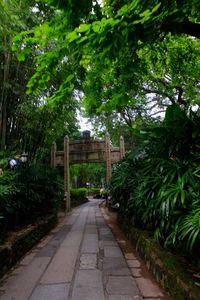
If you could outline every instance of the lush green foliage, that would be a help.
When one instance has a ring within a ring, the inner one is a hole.
[[[36,44],[32,47],[26,49],[24,54],[20,53],[17,55],[12,51],[13,39],[16,35],[27,30],[33,30],[34,26],[45,27],[44,22],[48,22],[50,17],[52,18],[55,14],[55,10],[43,1],[37,1],[27,0],[23,1],[9,0],[0,2],[0,18],[1,22],[0,29],[0,39],[1,43],[0,50],[1,63],[0,77],[1,81],[0,90],[0,142],[2,151],[9,148],[20,152],[25,151],[29,153],[29,158],[37,160],[41,159],[45,160],[46,156],[50,157],[50,149],[52,142],[67,134],[70,135],[77,131],[76,110],[79,106],[72,93],[72,88],[59,95],[59,106],[48,104],[46,98],[50,97],[59,87],[63,79],[68,76],[63,68],[62,72],[53,71],[53,62],[50,71],[53,75],[49,83],[44,89],[40,89],[35,92],[27,93],[27,87],[28,81],[35,72],[35,62],[38,52]],[[47,70],[42,76],[49,77]],[[36,36],[40,36],[39,32],[36,31]],[[45,48],[47,52],[50,45]],[[67,72],[71,73],[68,67]]]
[[[126,214],[132,221],[134,225],[150,230],[160,242],[164,246],[181,250],[192,251],[197,255],[200,238],[200,225],[199,221],[200,213],[200,183],[197,177],[199,170],[199,140],[200,134],[199,123],[200,119],[194,112],[188,117],[177,105],[173,105],[167,109],[165,120],[162,127],[153,127],[147,131],[140,132],[141,141],[139,146],[132,151],[117,168],[113,176],[111,183],[112,191],[114,198],[120,201],[121,213]]]
[[[87,201],[87,188],[81,187],[83,188],[74,188],[70,190],[71,203],[72,207],[74,207],[78,205],[82,204]]]
[[[88,190],[89,195],[95,195],[93,196],[98,195],[100,194],[100,188],[96,187],[90,187]]]
[[[80,187],[84,186],[87,187],[87,184],[94,186],[100,187],[104,183],[105,177],[105,162],[104,164],[84,163],[85,164],[76,165],[72,165],[70,168],[70,175],[73,188],[74,187]]]
[[[16,206],[15,208],[16,203],[12,201],[13,196],[17,194],[20,190],[20,188],[21,187],[17,186],[17,174],[14,174],[8,171],[5,171],[3,175],[3,176],[0,177],[0,214],[3,216],[10,214],[12,214],[15,210]]]
[[[6,170],[2,176],[0,176],[0,215],[4,217],[4,221],[7,225],[7,227],[20,226],[34,222],[38,218],[42,218],[51,213],[55,213],[59,208],[63,199],[63,183],[55,170],[47,167],[36,165],[31,165],[27,166],[21,166],[19,171],[14,171]]]
[[[31,29],[22,32],[14,38],[13,48],[22,62],[30,53],[34,54],[36,71],[28,83],[28,93],[44,100],[39,111],[32,107],[27,119],[27,124],[34,117],[34,123],[41,124],[40,120],[44,118],[48,128],[41,127],[40,139],[34,140],[34,134],[31,134],[30,144],[37,144],[57,137],[62,131],[62,127],[65,117],[68,121],[67,127],[73,118],[74,108],[77,104],[80,90],[84,92],[84,102],[87,115],[95,120],[97,131],[102,124],[102,130],[110,130],[114,137],[115,142],[118,138],[116,132],[127,136],[127,141],[135,142],[131,135],[131,129],[134,124],[144,118],[148,119],[165,111],[167,106],[173,103],[179,103],[188,109],[195,103],[199,104],[198,92],[199,70],[199,40],[190,36],[198,37],[199,19],[198,11],[199,7],[198,1],[169,1],[151,1],[147,3],[141,0],[133,1],[103,1],[101,5],[96,1],[85,0],[78,4],[75,2],[46,0],[47,8],[52,9],[51,18],[46,14],[42,24]],[[61,122],[55,121],[57,115],[61,113]],[[36,127],[30,126],[33,133]],[[32,108],[36,114],[32,115]]]
[[[52,19],[31,31],[26,31],[14,39],[14,49],[25,59],[26,53],[37,44],[41,52],[36,56],[37,70],[28,85],[30,90],[38,92],[46,88],[57,70],[65,74],[60,83],[60,88],[46,101],[52,105],[61,101],[66,94],[77,89],[83,89],[85,94],[85,103],[87,111],[91,115],[105,111],[104,118],[108,118],[115,109],[119,117],[131,126],[133,117],[141,115],[148,105],[146,94],[156,94],[157,106],[161,108],[166,105],[166,101],[177,102],[188,100],[187,95],[189,88],[194,91],[196,87],[196,81],[199,77],[199,60],[195,60],[196,52],[199,53],[199,41],[184,36],[176,37],[174,33],[186,33],[197,36],[199,26],[198,21],[198,13],[199,5],[197,1],[185,1],[181,4],[177,1],[151,1],[147,3],[141,0],[135,1],[104,1],[102,7],[96,2],[86,1],[76,7],[70,1],[65,2],[46,0],[59,8]],[[182,78],[186,71],[186,82]],[[194,66],[193,70],[190,66],[193,60]],[[187,99],[182,99],[183,93]],[[188,27],[192,30],[187,32]]]

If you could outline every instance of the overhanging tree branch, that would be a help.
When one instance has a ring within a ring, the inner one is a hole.
[[[184,33],[197,38],[200,38],[200,24],[199,24],[192,22],[190,22],[187,18],[186,20],[180,23],[181,22],[175,22],[177,21],[171,22],[167,22],[162,24],[161,26],[161,30],[167,33],[167,32],[171,32],[173,34],[179,34]]]
[[[172,103],[175,103],[175,99],[171,96],[166,93],[158,91],[159,90],[153,90],[145,88],[142,88],[142,89],[145,93],[146,94],[155,94],[167,97]]]
[[[191,21],[187,21],[183,23],[183,32],[189,35],[193,36],[197,38],[200,38],[200,24],[189,22]]]
[[[185,101],[182,97],[183,93],[183,89],[181,87],[177,86],[175,87],[178,92],[178,97],[177,102],[180,104],[184,104],[182,105],[186,106],[186,102]]]

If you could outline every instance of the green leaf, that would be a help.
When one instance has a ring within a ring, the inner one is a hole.
[[[70,41],[68,42],[72,42],[80,38],[80,37],[75,30],[71,32],[67,35],[67,39]]]
[[[22,51],[21,53],[17,53],[17,57],[19,61],[24,61],[26,57],[24,53]]]
[[[146,10],[138,16],[142,17],[146,17],[150,16],[150,10],[148,9]]]
[[[77,32],[81,32],[80,33],[88,31],[89,28],[90,30],[91,25],[89,24],[81,24],[77,30]]]
[[[133,25],[137,24],[142,23],[142,19],[138,20],[136,20],[132,22]]]
[[[82,37],[80,40],[79,39],[77,43],[81,43],[87,40],[88,39],[87,36]]]
[[[151,13],[152,13],[156,12],[159,8],[161,4],[161,2],[157,4],[151,11]]]
[[[66,82],[67,82],[71,81],[74,77],[74,75],[72,74],[68,76],[66,80]]]
[[[194,245],[197,239],[198,235],[200,235],[200,230],[198,230],[194,229],[190,234],[187,244],[188,247],[191,253],[193,246],[194,248]]]
[[[92,28],[94,32],[98,33],[100,31],[101,27],[101,25],[100,24],[96,22],[97,23],[93,23]]]
[[[184,208],[185,206],[185,194],[184,190],[181,190],[181,202],[183,206]]]

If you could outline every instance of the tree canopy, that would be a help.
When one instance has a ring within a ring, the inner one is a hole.
[[[102,6],[96,1],[82,1],[81,5],[70,1],[56,1],[46,0],[47,3],[56,7],[55,14],[51,19],[33,30],[22,32],[20,36],[14,39],[14,49],[19,51],[18,57],[23,61],[27,51],[36,44],[38,48],[36,59],[37,69],[28,86],[29,92],[34,90],[38,92],[46,87],[52,76],[63,68],[67,69],[68,73],[55,94],[49,101],[54,100],[57,96],[61,97],[68,90],[79,88],[83,89],[82,84],[87,73],[86,88],[90,79],[98,78],[91,88],[104,93],[109,100],[109,86],[112,91],[113,85],[117,86],[120,91],[113,102],[127,103],[131,98],[125,94],[132,92],[130,90],[139,89],[138,78],[142,69],[142,73],[150,71],[149,67],[157,69],[155,76],[159,77],[161,68],[163,71],[163,63],[172,69],[172,60],[175,59],[177,64],[179,63],[179,75],[181,71],[181,60],[183,69],[190,59],[189,55],[195,52],[190,53],[191,46],[198,53],[199,45],[196,39],[187,37],[185,35],[199,37],[199,1],[147,1],[104,1]],[[180,99],[182,91],[175,87]],[[104,104],[104,100],[100,98],[98,107]],[[102,81],[107,88],[106,93],[102,88]],[[176,39],[177,34],[182,34],[183,36]],[[178,75],[172,80],[177,81]],[[165,63],[163,55],[167,56]],[[162,87],[164,95],[166,88]],[[123,93],[123,100],[120,98]],[[199,66],[195,66],[196,71]],[[175,73],[175,65],[173,73]]]
[[[5,150],[6,148],[19,151],[27,150],[31,156],[35,156],[39,148],[50,148],[52,141],[71,132],[72,134],[78,130],[76,123],[76,109],[79,105],[71,93],[65,94],[66,102],[59,103],[59,107],[55,105],[50,108],[45,102],[45,98],[53,94],[59,87],[65,76],[64,70],[51,77],[47,86],[36,94],[32,93],[27,93],[27,86],[28,82],[35,72],[35,57],[40,53],[37,44],[30,48],[24,48],[25,54],[21,53],[17,56],[12,50],[13,42],[13,38],[26,30],[31,31],[35,27],[40,26],[49,21],[51,16],[55,15],[55,10],[43,1],[37,2],[31,0],[21,1],[10,0],[8,1],[1,1],[0,17],[1,21],[0,30],[0,34],[1,44],[0,48],[1,64],[0,76],[1,80],[0,91],[0,129],[1,149]]]
[[[172,103],[177,103],[187,110],[192,106],[199,104],[198,92],[199,86],[199,48],[199,1],[158,1],[154,0],[148,1],[137,0],[131,1],[90,1],[68,1],[47,0],[43,1],[29,1],[29,11],[35,21],[30,21],[18,35],[14,37],[12,47],[22,65],[32,59],[32,76],[27,75],[28,84],[26,97],[34,97],[39,105],[39,114],[52,116],[54,122],[57,116],[63,115],[63,122],[66,117],[66,111],[71,112],[71,121],[82,94],[87,116],[96,118],[96,122],[103,121],[106,126],[111,126],[122,123],[131,128],[134,122],[142,118],[150,119],[165,111],[167,106]],[[46,127],[53,127],[51,120]]]

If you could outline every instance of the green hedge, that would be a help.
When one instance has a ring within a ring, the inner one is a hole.
[[[92,196],[93,195],[101,194],[100,193],[100,188],[94,187],[92,187],[88,189],[88,194]]]
[[[71,206],[74,207],[81,204],[86,202],[88,201],[87,196],[87,188],[81,187],[83,188],[72,188],[70,191],[71,202]]]

